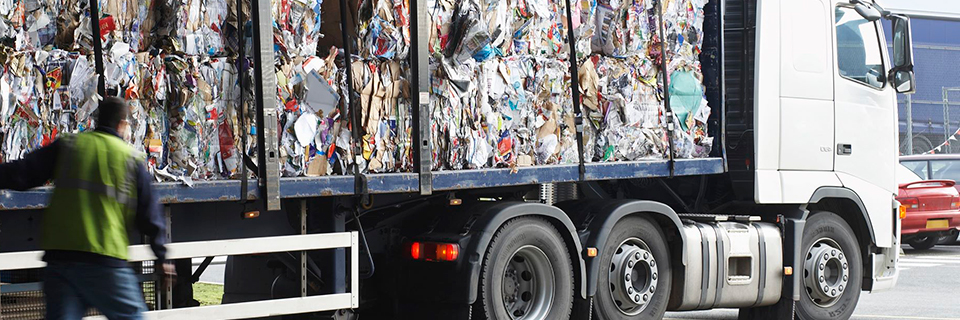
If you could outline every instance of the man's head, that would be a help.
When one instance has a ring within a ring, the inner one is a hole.
[[[115,130],[123,136],[128,124],[126,120],[129,114],[129,109],[126,102],[122,99],[117,97],[108,97],[101,101],[98,110],[99,114],[97,120],[98,126]]]

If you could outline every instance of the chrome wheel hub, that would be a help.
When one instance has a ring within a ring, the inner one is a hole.
[[[817,241],[808,251],[804,264],[804,284],[809,295],[813,302],[821,307],[830,307],[837,302],[847,288],[850,275],[848,260],[838,244],[831,239],[824,238]]]
[[[609,290],[620,312],[626,315],[636,315],[642,312],[652,298],[656,289],[659,277],[659,272],[655,258],[649,248],[642,240],[635,238],[628,238],[617,249],[611,260],[611,264],[609,268]]]
[[[502,303],[507,313],[511,319],[546,319],[554,299],[556,281],[551,262],[542,250],[533,246],[524,246],[516,251],[506,265],[502,278]]]

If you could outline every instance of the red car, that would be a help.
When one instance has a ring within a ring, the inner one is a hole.
[[[901,231],[902,241],[919,250],[924,250],[932,248],[943,238],[956,233],[960,226],[960,193],[955,187],[956,183],[952,180],[924,180],[904,166],[899,165],[897,175],[899,183],[899,194],[897,199],[907,210],[901,222],[902,226]]]

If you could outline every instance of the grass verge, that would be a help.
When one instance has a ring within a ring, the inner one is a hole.
[[[194,299],[200,302],[200,306],[215,305],[220,305],[223,294],[223,285],[203,283],[198,282],[193,284],[193,289]]]

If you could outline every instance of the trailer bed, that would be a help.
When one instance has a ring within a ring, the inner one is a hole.
[[[432,172],[432,183],[434,191],[504,187],[544,183],[575,182],[579,180],[578,165],[565,165],[528,167],[518,168],[515,173],[508,169],[487,169]],[[191,188],[179,182],[163,182],[154,185],[161,203],[168,204],[237,201],[241,200],[241,180],[219,180],[215,181],[197,181]],[[336,176],[280,178],[280,195],[283,199],[355,195],[355,176],[351,175]],[[584,181],[641,178],[670,177],[670,160],[656,161],[597,163],[585,163]],[[419,174],[415,173],[366,174],[368,191],[372,194],[405,193],[419,192]],[[40,209],[45,207],[52,191],[52,187],[43,187],[27,191],[0,190],[0,210]],[[719,174],[724,172],[723,158],[675,159],[673,176]],[[252,179],[248,181],[247,198],[251,200],[258,198],[257,181]]]

